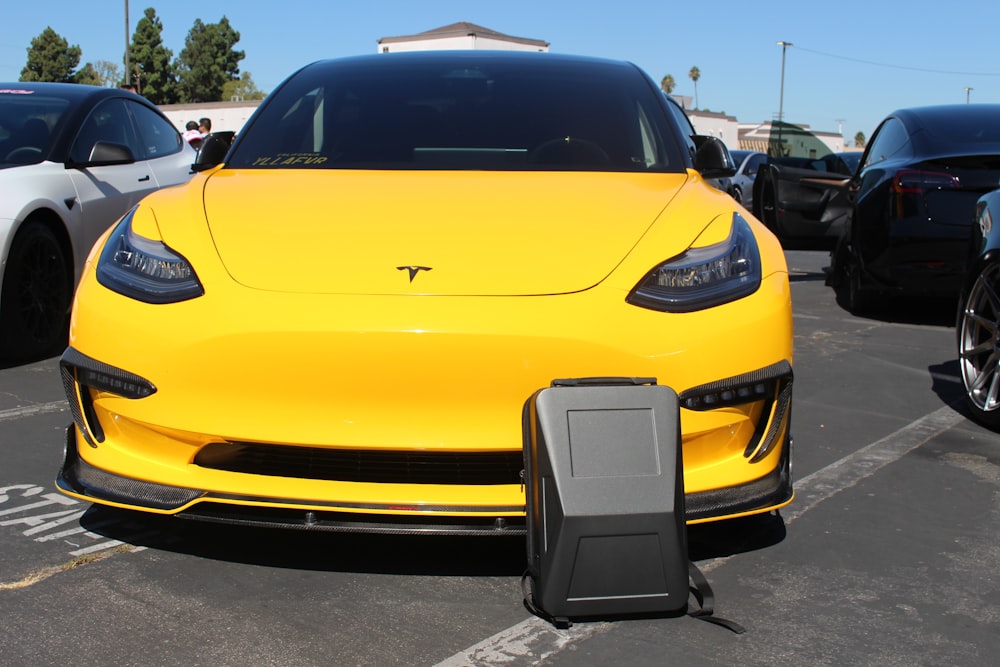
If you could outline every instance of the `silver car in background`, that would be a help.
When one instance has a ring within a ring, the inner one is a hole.
[[[730,152],[736,165],[736,172],[732,179],[732,196],[748,210],[754,210],[752,201],[754,181],[759,167],[767,161],[767,156],[764,152],[744,150],[732,150]]]
[[[0,359],[5,361],[31,359],[59,352],[64,345],[72,294],[89,250],[104,231],[149,192],[188,181],[196,154],[168,119],[148,100],[125,90],[72,84],[15,82],[0,84],[0,309]]]

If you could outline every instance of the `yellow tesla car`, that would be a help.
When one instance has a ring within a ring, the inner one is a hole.
[[[778,241],[741,206],[703,180],[732,172],[727,150],[716,138],[693,136],[650,77],[629,63],[540,53],[440,52],[371,55],[311,63],[274,90],[230,146],[207,142],[199,155],[199,172],[189,183],[147,196],[99,240],[89,258],[73,307],[69,346],[60,363],[73,418],[57,485],[70,496],[118,507],[212,521],[354,531],[510,534],[525,530],[522,409],[533,392],[560,377],[651,377],[679,394],[687,520],[692,523],[770,511],[790,502],[792,323],[788,270]]]

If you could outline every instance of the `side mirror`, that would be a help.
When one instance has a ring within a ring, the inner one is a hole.
[[[97,141],[92,148],[88,160],[84,162],[67,162],[67,168],[83,168],[99,166],[130,164],[135,162],[135,157],[129,147],[120,144],[102,141]]]
[[[725,144],[716,137],[705,135],[695,135],[691,137],[695,141],[696,151],[694,158],[695,168],[705,178],[721,178],[733,176],[736,172],[735,163]]]
[[[235,131],[224,131],[210,134],[203,139],[199,147],[195,161],[192,165],[192,171],[197,172],[208,170],[222,163],[235,137]]]

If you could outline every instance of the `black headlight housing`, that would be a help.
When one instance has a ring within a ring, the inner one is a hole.
[[[738,213],[734,211],[729,235],[724,241],[707,246],[691,248],[682,254],[666,261],[649,272],[627,297],[627,302],[637,306],[665,312],[690,312],[724,304],[750,295],[760,287],[762,273],[760,255],[756,240],[748,222]]]
[[[151,304],[168,304],[196,298],[204,294],[204,289],[188,260],[178,253],[172,250],[161,241],[143,237],[133,232],[132,223],[137,209],[132,209],[117,225],[107,240],[98,260],[96,276],[99,283],[111,290],[134,299]]]

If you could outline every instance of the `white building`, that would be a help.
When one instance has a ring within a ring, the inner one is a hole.
[[[261,100],[251,100],[247,101],[217,102],[165,105],[159,107],[174,126],[183,132],[187,122],[192,120],[198,122],[200,118],[207,117],[212,121],[212,131],[230,131],[239,132],[245,123],[260,104]]]
[[[845,152],[845,143],[843,135],[838,133],[817,131],[813,130],[807,125],[796,126],[806,132],[798,132],[794,130],[784,139],[784,143],[789,144],[793,143],[796,145],[788,147],[797,155],[806,155],[805,151],[809,150],[811,141],[810,137],[814,137],[820,141],[832,152]],[[772,134],[777,132],[772,127],[772,123],[768,121],[760,124],[739,124],[739,137],[738,148],[748,150],[767,152]]]
[[[722,140],[731,151],[739,147],[739,125],[736,118],[719,112],[701,111],[692,109],[692,98],[688,96],[670,94],[672,98],[684,109],[698,134],[703,135],[713,136]]]
[[[511,50],[545,52],[549,51],[549,43],[541,40],[511,36],[501,33],[467,22],[460,22],[408,36],[385,37],[378,40],[378,51],[382,53],[409,51],[448,50]]]

